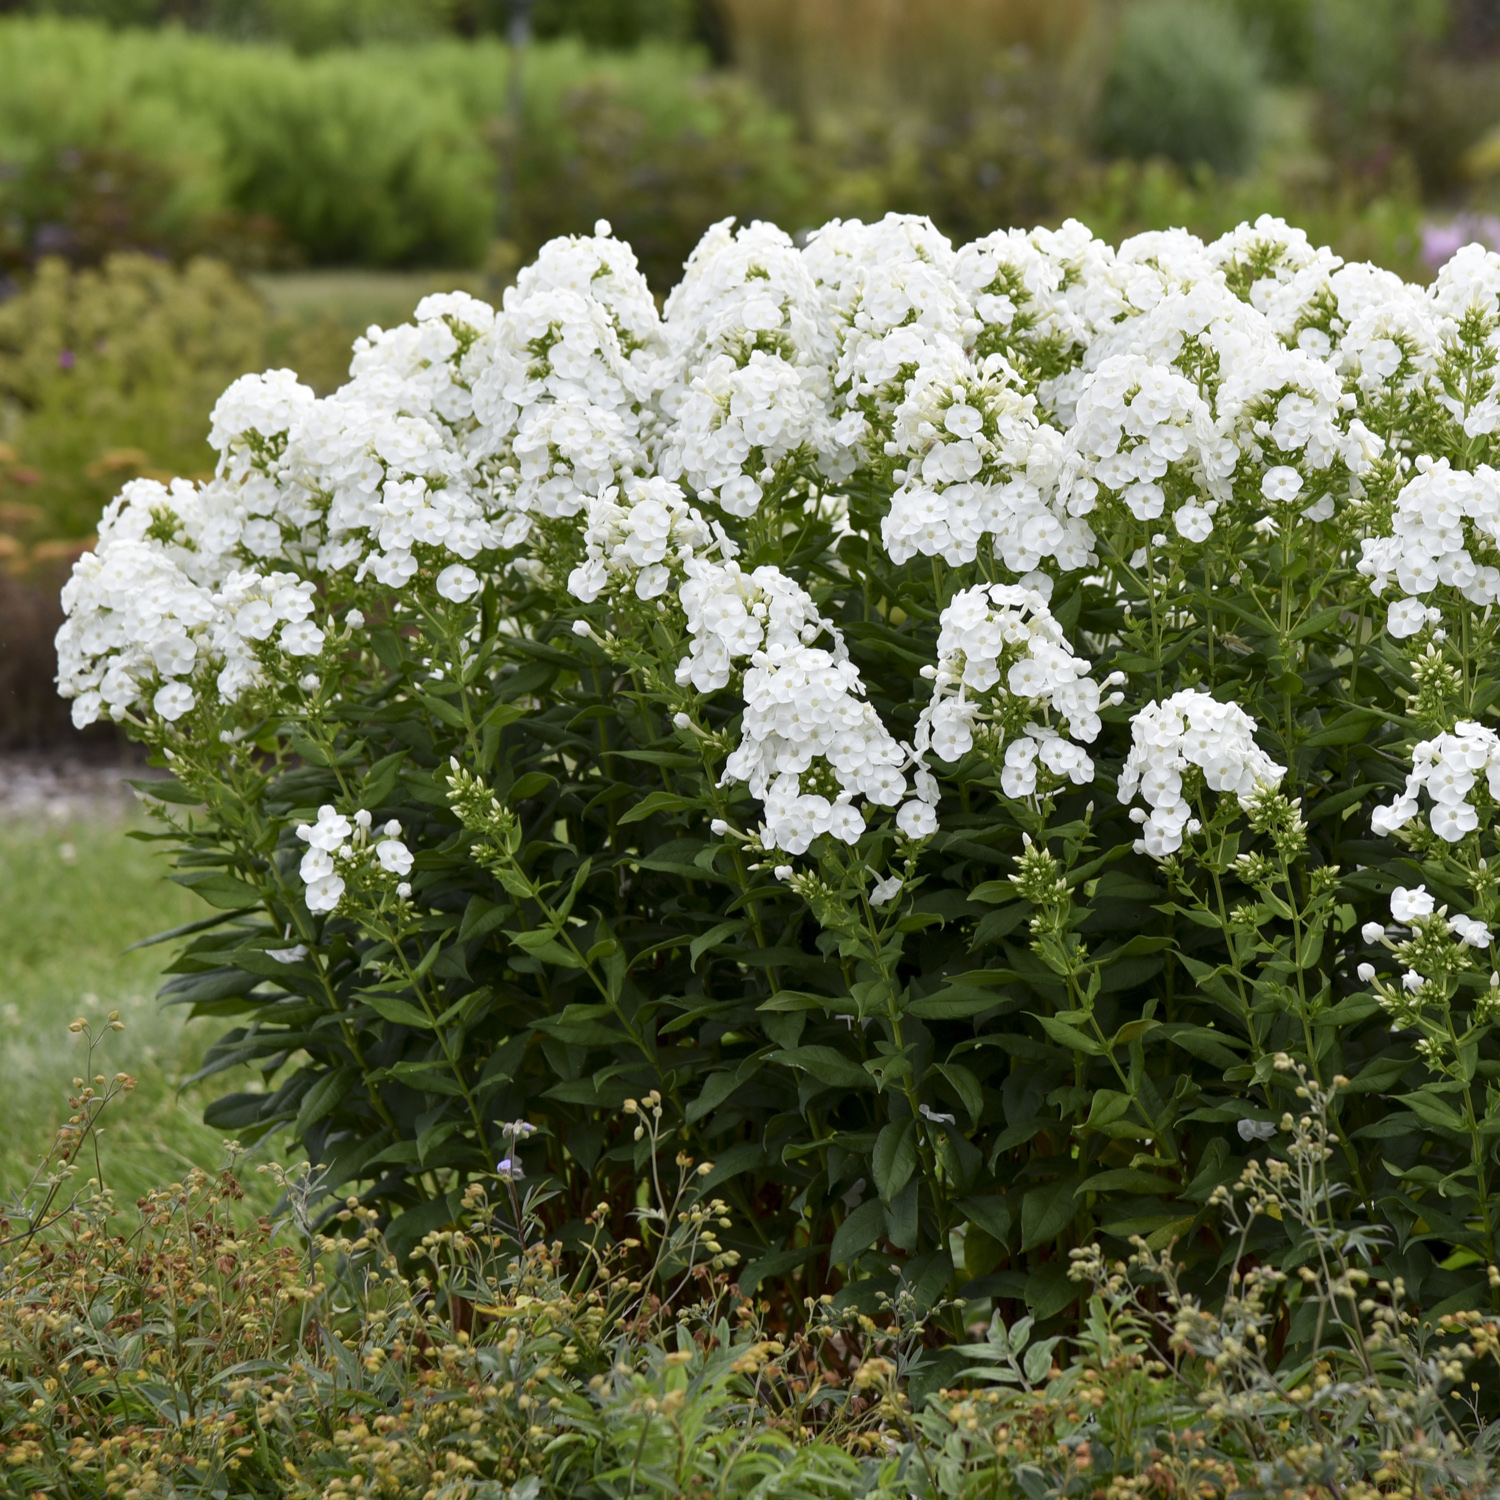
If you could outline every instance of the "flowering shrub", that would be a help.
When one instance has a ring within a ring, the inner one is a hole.
[[[59,679],[80,724],[109,715],[146,741],[178,778],[155,792],[175,827],[179,879],[217,908],[180,951],[168,999],[242,1022],[207,1058],[206,1074],[253,1063],[266,1085],[221,1099],[209,1118],[248,1137],[287,1126],[339,1188],[382,1210],[398,1253],[457,1216],[467,1184],[494,1167],[503,1120],[534,1121],[525,1170],[548,1178],[564,1243],[605,1193],[629,1202],[653,1157],[621,1105],[654,1089],[681,1147],[717,1163],[708,1184],[736,1208],[746,1290],[796,1274],[806,1294],[1007,1297],[1054,1316],[1077,1298],[1065,1252],[1096,1238],[1182,1244],[1187,1286],[1228,1252],[1215,1195],[1290,1107],[1297,1069],[1335,1095],[1330,1206],[1427,1310],[1488,1297],[1497,1213],[1491,781],[1500,479],[1491,468],[1500,257],[1470,246],[1426,289],[1336,257],[1270,218],[1206,244],[1178,231],[1107,246],[1077,223],[953,247],[923,219],[828,224],[800,247],[768,224],[710,229],[660,316],[627,248],[608,233],[551,242],[495,310],[460,293],[426,299],[412,324],[359,341],[346,387],[320,401],[287,370],[235,382],[213,412],[214,480],[125,486],[67,587]],[[1301,1253],[1271,1220],[1251,1246],[1272,1267]],[[1312,1303],[1290,1308],[1294,1343],[1315,1328]]]

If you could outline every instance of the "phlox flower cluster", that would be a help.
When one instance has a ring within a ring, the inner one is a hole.
[[[1192,543],[1204,541],[1213,529],[1213,517],[1230,495],[1230,480],[1240,453],[1233,443],[1217,432],[1210,408],[1195,384],[1168,365],[1156,364],[1139,355],[1120,355],[1106,361],[1083,386],[1078,402],[1076,422],[1069,435],[1062,492],[1069,515],[1088,516],[1099,503],[1100,491],[1137,522],[1157,525],[1168,518],[1179,535]],[[1161,483],[1173,469],[1191,473],[1190,483]]]
[[[1471,473],[1453,469],[1446,458],[1433,461],[1425,455],[1416,459],[1416,472],[1397,497],[1390,536],[1365,538],[1358,570],[1371,580],[1371,590],[1379,597],[1394,581],[1406,596],[1389,604],[1387,626],[1391,635],[1402,638],[1417,634],[1437,613],[1420,599],[1443,584],[1478,606],[1500,603],[1500,570],[1490,558],[1500,562],[1500,474],[1484,464]]]
[[[1187,799],[1186,772],[1196,766],[1208,790],[1235,795],[1247,811],[1258,788],[1277,785],[1287,772],[1254,743],[1255,723],[1238,705],[1221,702],[1198,690],[1185,690],[1148,705],[1132,718],[1132,744],[1117,785],[1121,803],[1130,803],[1138,794],[1150,809],[1132,808],[1131,816],[1143,829],[1135,851],[1159,859],[1180,850],[1184,835],[1194,833],[1200,826]]]
[[[856,796],[886,808],[899,805],[908,791],[904,770],[912,753],[891,736],[865,697],[865,688],[837,630],[821,616],[807,591],[772,566],[745,572],[733,560],[720,564],[692,558],[680,593],[692,646],[677,668],[677,682],[706,693],[725,686],[743,662],[741,739],[725,764],[723,782],[744,782],[766,808],[761,843],[794,854],[804,853],[814,837],[827,832],[853,843],[865,829],[865,820],[854,803]],[[926,826],[931,816],[924,801],[920,810],[903,811],[907,827]],[[830,639],[831,649],[814,644],[821,636]]]
[[[623,505],[614,487],[589,503],[583,539],[586,559],[569,574],[568,591],[583,603],[591,603],[608,589],[630,588],[641,601],[656,598],[667,590],[675,572],[680,580],[686,562],[716,549],[729,558],[738,550],[718,523],[707,521],[683,499],[680,489],[659,477],[627,480]]]
[[[404,899],[410,895],[410,885],[403,879],[412,871],[414,858],[401,838],[402,827],[398,820],[389,820],[376,838],[372,831],[373,817],[367,810],[358,810],[351,819],[339,813],[334,806],[326,804],[321,807],[315,824],[301,823],[296,830],[298,838],[309,846],[300,861],[299,872],[305,886],[305,901],[310,913],[335,912],[345,895],[348,880],[367,870],[378,872],[377,879],[394,884],[396,895]]]
[[[725,764],[724,782],[744,781],[766,807],[761,843],[794,854],[804,853],[813,839],[825,832],[853,844],[865,830],[865,819],[853,802],[856,795],[884,808],[899,805],[908,789],[902,769],[910,754],[894,740],[864,697],[863,685],[853,663],[815,646],[776,644],[754,654],[744,679],[744,711],[740,742]],[[824,770],[829,780],[807,776],[816,767]]]
[[[263,679],[266,661],[318,657],[326,632],[313,621],[315,585],[286,570],[263,573],[240,566],[234,534],[239,524],[225,503],[226,487],[136,480],[128,484],[102,517],[98,549],[81,557],[62,595],[67,619],[58,636],[59,686],[73,701],[73,721],[80,729],[105,714],[117,719],[147,701],[156,715],[171,724],[191,711],[205,688],[215,689],[231,704]]]
[[[690,386],[670,408],[675,421],[666,434],[658,471],[681,481],[704,502],[715,501],[730,515],[746,519],[758,511],[767,488],[790,468],[795,457],[803,452],[822,456],[824,468],[839,468],[828,410],[825,372],[797,366],[781,357],[756,349],[741,366],[728,354],[717,355],[700,369]]]
[[[1055,506],[1055,485],[1062,444],[1057,433],[1035,419],[1035,398],[1020,391],[1015,373],[999,354],[988,356],[981,371],[956,347],[948,359],[925,366],[908,384],[908,394],[896,409],[886,452],[904,465],[894,475],[900,482],[882,524],[882,539],[888,555],[899,564],[917,555],[942,556],[952,567],[974,562],[982,539],[990,536],[995,554],[1011,572],[1027,573],[1049,557],[1066,571],[1084,566],[1092,558],[1093,532]]]
[[[471,449],[493,509],[509,515],[500,540],[506,548],[521,545],[535,519],[556,520],[576,516],[588,500],[630,475],[648,471],[646,446],[652,419],[646,407],[665,348],[655,307],[628,247],[611,238],[602,220],[594,236],[551,241],[505,294],[501,312],[463,358],[462,376],[472,389],[477,426]]]
[[[1420,812],[1420,793],[1425,790],[1430,801],[1429,822],[1434,835],[1454,844],[1479,826],[1479,815],[1471,799],[1482,778],[1491,799],[1500,802],[1500,739],[1493,730],[1472,721],[1460,721],[1452,731],[1418,743],[1413,750],[1413,765],[1402,794],[1389,805],[1375,809],[1371,823],[1376,834],[1387,835],[1405,827]]]
[[[1438,913],[1434,898],[1424,885],[1410,888],[1396,886],[1390,898],[1391,921],[1399,928],[1410,928],[1427,922],[1435,915],[1446,916],[1446,909]],[[1490,928],[1480,919],[1465,914],[1447,918],[1447,928],[1466,946],[1474,948],[1489,947],[1494,940]],[[1377,923],[1367,923],[1362,935],[1371,943],[1386,941],[1386,931]]]
[[[1024,369],[1066,368],[1077,362],[1091,337],[1081,312],[1069,300],[1068,287],[1089,284],[1084,265],[1092,256],[1094,271],[1108,248],[1076,220],[1069,220],[1058,230],[1001,230],[961,248],[954,258],[953,277],[982,325],[975,342],[979,358],[997,352]]]
[[[1039,767],[1056,780],[1083,784],[1093,779],[1094,763],[1073,739],[1091,743],[1100,730],[1100,685],[1088,676],[1089,664],[1075,656],[1040,591],[1019,586],[979,585],[960,592],[942,613],[932,696],[919,721],[915,739],[916,750],[954,763],[974,749],[976,728],[983,725],[985,743],[996,755],[1004,748],[1003,788],[1007,796],[1024,797],[1036,792]],[[1070,739],[1043,721],[1051,714],[1066,721]]]
[[[1453,1039],[1445,1021],[1437,1037],[1423,1025],[1425,1002],[1430,993],[1429,981],[1442,979],[1469,966],[1472,957],[1463,950],[1487,950],[1495,943],[1491,926],[1474,914],[1449,914],[1447,907],[1438,907],[1432,894],[1423,885],[1412,888],[1397,886],[1389,899],[1394,936],[1379,922],[1367,923],[1361,933],[1367,943],[1381,945],[1393,951],[1403,966],[1398,976],[1379,977],[1374,963],[1361,962],[1355,970],[1360,982],[1372,986],[1384,1009],[1393,1017],[1396,1026],[1427,1031],[1416,1043],[1418,1052],[1428,1056]],[[1492,1018],[1500,1007],[1500,975],[1491,972],[1489,987],[1475,998],[1475,1019]]]
[[[767,487],[790,475],[799,461],[814,457],[822,474],[843,478],[853,470],[853,454],[834,437],[829,372],[834,350],[833,332],[818,289],[799,251],[783,231],[758,221],[733,233],[727,220],[709,229],[685,267],[684,277],[666,301],[664,329],[674,360],[657,401],[669,424],[663,430],[656,459],[658,473],[680,481],[702,501],[715,500],[730,516],[755,515]]]
[[[846,444],[883,442],[889,434],[890,414],[906,395],[906,381],[935,358],[945,360],[971,346],[981,326],[952,276],[953,249],[927,220],[892,215],[878,225],[834,222],[810,236],[806,261],[823,291],[826,310],[834,326],[837,349],[833,378],[837,437]]]
[[[677,687],[742,699],[741,736],[728,771],[765,803],[767,845],[800,850],[821,833],[856,838],[871,807],[899,808],[899,829],[914,838],[935,827],[936,785],[922,757],[953,763],[977,746],[1003,754],[1006,793],[1028,797],[1048,779],[1087,782],[1102,693],[1047,611],[1042,576],[1110,566],[1119,538],[1197,548],[1231,517],[1265,531],[1335,522],[1335,542],[1366,526],[1359,566],[1378,596],[1399,588],[1386,623],[1398,638],[1438,622],[1439,587],[1481,607],[1500,602],[1500,476],[1418,457],[1410,471],[1379,461],[1410,446],[1404,422],[1443,409],[1474,438],[1500,430],[1500,397],[1463,407],[1442,364],[1459,329],[1484,328],[1477,364],[1500,353],[1500,255],[1466,250],[1425,290],[1369,266],[1350,266],[1267,217],[1207,244],[1180,230],[1134,236],[1114,250],[1081,226],[995,233],[957,250],[926,218],[893,214],[874,224],[833,221],[798,245],[773,225],[713,226],[663,310],[610,226],[548,243],[495,309],[461,292],[424,299],[409,326],[371,330],[355,344],[348,383],[321,399],[284,369],[235,381],[212,413],[216,474],[206,484],[132,482],[109,509],[65,591],[58,680],[79,724],[131,715],[163,740],[209,727],[231,742],[259,715],[338,688],[343,663],[360,656],[366,611],[406,626],[434,614],[449,637],[516,575],[564,615],[602,600],[653,601],[665,629],[681,629]],[[830,520],[897,566],[932,557],[993,581],[949,580],[931,693],[909,749],[880,722],[837,628],[842,557],[811,594],[789,571],[747,564],[804,527],[821,537]],[[1178,848],[1190,821],[1183,776],[1195,766],[1210,789],[1245,797],[1279,775],[1241,711],[1190,691],[1139,714],[1120,794],[1144,799],[1142,847],[1159,856]],[[1434,790],[1480,751],[1463,725],[1434,748],[1381,822],[1399,828],[1426,785],[1443,838],[1474,814],[1467,798]],[[1385,491],[1365,493],[1372,472],[1408,475],[1385,528]]]
[[[727,686],[736,665],[760,650],[810,645],[825,631],[834,639],[833,659],[837,661],[846,655],[841,636],[819,613],[813,600],[800,585],[773,566],[762,566],[746,574],[733,559],[721,564],[693,558],[684,564],[685,580],[679,592],[691,645],[676,669],[676,681],[706,694]]]

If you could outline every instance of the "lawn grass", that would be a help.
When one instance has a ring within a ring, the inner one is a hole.
[[[461,289],[482,297],[494,294],[482,273],[453,270],[378,271],[356,269],[310,270],[252,274],[248,279],[265,301],[273,316],[284,316],[309,322],[325,316],[347,328],[353,338],[374,322],[388,328],[409,320],[419,300],[430,293]]]
[[[95,1061],[95,1072],[129,1072],[139,1084],[105,1116],[102,1147],[105,1182],[127,1201],[177,1178],[192,1164],[214,1169],[223,1163],[222,1134],[201,1123],[203,1103],[228,1087],[224,1079],[178,1092],[217,1030],[217,1022],[185,1022],[180,1011],[162,1008],[154,998],[171,945],[126,952],[139,939],[208,914],[202,903],[166,879],[158,847],[125,836],[145,822],[102,817],[66,823],[22,819],[0,829],[0,1086],[7,1126],[0,1144],[0,1193],[7,1196],[25,1183],[67,1112],[68,1084],[85,1067],[82,1039],[68,1032],[69,1021],[81,1016],[101,1028],[109,1012],[118,1008],[126,1030],[109,1037]],[[265,1209],[275,1200],[267,1178],[256,1176],[253,1160],[240,1172],[254,1205]]]
[[[386,271],[346,269],[279,272],[254,275],[248,278],[267,308],[265,357],[268,367],[288,367],[322,396],[332,393],[347,380],[352,343],[373,324],[389,329],[411,320],[418,302],[430,293],[463,290],[495,302],[500,294],[499,285],[482,273],[453,270]]]

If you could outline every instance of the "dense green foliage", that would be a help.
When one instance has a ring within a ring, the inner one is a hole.
[[[694,202],[649,208],[671,217],[668,272],[673,275],[707,222],[726,213],[782,212],[799,188],[785,128],[754,94],[699,84],[697,54],[658,47],[620,56],[590,56],[575,42],[536,43],[528,52],[525,73],[526,114],[518,142],[507,133],[508,52],[499,41],[440,41],[416,47],[371,47],[300,58],[277,47],[238,45],[180,33],[112,32],[80,24],[9,21],[0,26],[0,157],[12,170],[0,183],[0,217],[12,261],[46,251],[95,250],[100,233],[77,220],[80,205],[99,204],[118,241],[191,248],[223,245],[244,259],[291,254],[315,263],[478,265],[495,230],[501,167],[495,149],[515,154],[518,179],[528,184],[552,168],[571,135],[597,130],[601,100],[628,141],[629,161],[612,160],[608,184],[586,160],[579,202],[552,187],[534,197],[571,230],[588,228],[600,192],[622,205],[679,171],[674,155],[712,152],[711,165],[686,167]]]
[[[74,1126],[31,1191],[0,1217],[10,1236],[0,1254],[0,1493],[88,1500],[124,1495],[471,1500],[684,1500],[989,1500],[1004,1495],[1269,1500],[1332,1493],[1363,1500],[1401,1492],[1446,1500],[1494,1494],[1494,1431],[1458,1398],[1464,1379],[1493,1377],[1500,1327],[1475,1313],[1417,1326],[1396,1287],[1371,1281],[1350,1247],[1322,1224],[1327,1097],[1312,1093],[1309,1113],[1266,1169],[1250,1172],[1224,1204],[1243,1230],[1265,1215],[1292,1226],[1311,1252],[1302,1291],[1324,1320],[1309,1361],[1275,1358],[1275,1272],[1230,1279],[1221,1313],[1184,1296],[1171,1258],[1138,1248],[1127,1266],[1081,1252],[1073,1267],[1089,1313],[1075,1340],[1039,1336],[1032,1319],[978,1321],[978,1342],[935,1352],[927,1325],[904,1299],[870,1319],[809,1301],[801,1329],[768,1328],[765,1307],[739,1296],[717,1239],[728,1219],[687,1158],[647,1194],[630,1237],[613,1239],[607,1204],[590,1220],[588,1249],[565,1259],[541,1237],[540,1195],[511,1178],[467,1192],[457,1228],[429,1235],[403,1271],[354,1199],[337,1213],[341,1234],[321,1233],[309,1218],[317,1177],[270,1169],[286,1190],[281,1219],[247,1224],[237,1176],[193,1170],[123,1210],[96,1181],[81,1190],[66,1175],[130,1088],[127,1075],[76,1090]]]
[[[282,41],[303,52],[389,41],[428,41],[455,30],[467,35],[505,31],[510,17],[510,0],[19,0],[6,8],[35,15],[94,20],[115,26],[180,25],[237,39]],[[631,47],[646,39],[681,41],[688,35],[694,19],[694,0],[540,0],[533,8],[533,26],[541,37],[575,36],[592,47]]]
[[[1188,168],[1202,162],[1219,171],[1237,172],[1249,163],[1253,146],[1259,84],[1257,61],[1233,15],[1195,0],[1148,0],[1125,11],[1118,47],[1106,81],[1095,127],[1097,142],[1108,154],[1143,158],[1160,156]]]

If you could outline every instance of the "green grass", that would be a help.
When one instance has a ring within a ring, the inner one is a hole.
[[[316,270],[254,274],[248,278],[265,300],[273,317],[288,317],[310,323],[324,317],[349,330],[351,340],[374,322],[388,328],[410,319],[418,302],[427,294],[462,289],[479,296],[494,295],[481,273],[448,270],[377,271],[354,268],[345,270]]]
[[[214,1034],[214,1022],[184,1022],[181,1012],[161,1007],[154,998],[171,946],[124,951],[141,938],[208,914],[204,905],[164,878],[164,862],[153,846],[125,837],[131,822],[102,819],[65,824],[20,820],[0,829],[0,1093],[8,1126],[0,1150],[0,1192],[8,1195],[26,1182],[67,1112],[69,1083],[85,1066],[83,1040],[67,1031],[70,1021],[81,1016],[101,1028],[110,1010],[118,1009],[126,1029],[107,1038],[95,1060],[96,1073],[130,1072],[139,1084],[104,1116],[101,1147],[106,1184],[127,1200],[179,1177],[192,1164],[215,1168],[223,1162],[222,1133],[202,1125],[203,1104],[227,1085],[178,1091]],[[275,1197],[252,1163],[241,1171],[253,1203],[267,1208]]]

